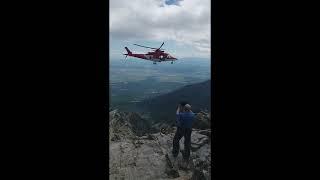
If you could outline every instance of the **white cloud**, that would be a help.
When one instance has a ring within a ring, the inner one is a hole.
[[[166,5],[164,0],[110,0],[110,34],[112,39],[128,41],[133,40],[159,41],[159,42],[171,40],[175,41],[178,44],[188,45],[194,48],[194,52],[200,55],[204,55],[209,56],[211,51],[210,46],[210,0],[184,0],[179,2],[179,6],[173,5]]]

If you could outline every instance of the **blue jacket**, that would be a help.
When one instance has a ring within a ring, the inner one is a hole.
[[[176,114],[177,118],[177,125],[178,127],[187,128],[192,128],[192,125],[195,118],[195,114],[192,112],[181,112],[178,114]]]

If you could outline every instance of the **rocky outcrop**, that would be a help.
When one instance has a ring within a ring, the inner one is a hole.
[[[109,113],[109,139],[112,141],[119,141],[123,139],[131,139],[136,137],[137,136],[141,136],[148,132],[149,132],[150,128],[151,128],[150,123],[146,120],[140,117],[137,113],[129,112],[121,112],[117,110],[114,110]]]
[[[109,113],[110,115],[109,126],[110,124],[109,153],[109,175],[110,179],[130,179],[134,180],[153,179],[210,179],[211,175],[211,145],[210,141],[211,131],[210,129],[203,130],[193,129],[191,138],[192,144],[190,162],[189,167],[186,169],[180,168],[176,170],[172,169],[170,158],[166,156],[171,152],[172,142],[176,128],[168,127],[167,128],[163,127],[160,131],[161,132],[153,133],[144,128],[148,127],[141,124],[136,125],[132,124],[140,120],[143,122],[145,121],[137,115],[115,111]],[[179,152],[178,160],[178,164],[181,164],[182,160],[182,156]],[[180,142],[181,151],[183,151],[183,145],[184,139],[182,138]]]
[[[210,114],[206,112],[202,111],[198,112],[200,113],[196,113],[196,118],[194,122],[193,127],[199,129],[206,129],[210,128]]]

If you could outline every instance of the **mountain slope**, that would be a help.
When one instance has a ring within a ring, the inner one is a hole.
[[[181,88],[170,93],[158,96],[144,101],[135,105],[145,112],[149,112],[152,119],[156,122],[163,122],[174,123],[175,117],[175,113],[178,102],[185,101],[191,104],[193,112],[198,112],[202,110],[211,110],[211,81],[210,80],[203,82],[185,86]]]

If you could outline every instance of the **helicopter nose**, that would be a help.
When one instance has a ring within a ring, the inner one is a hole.
[[[178,59],[170,55],[170,59],[172,59],[176,60]]]

